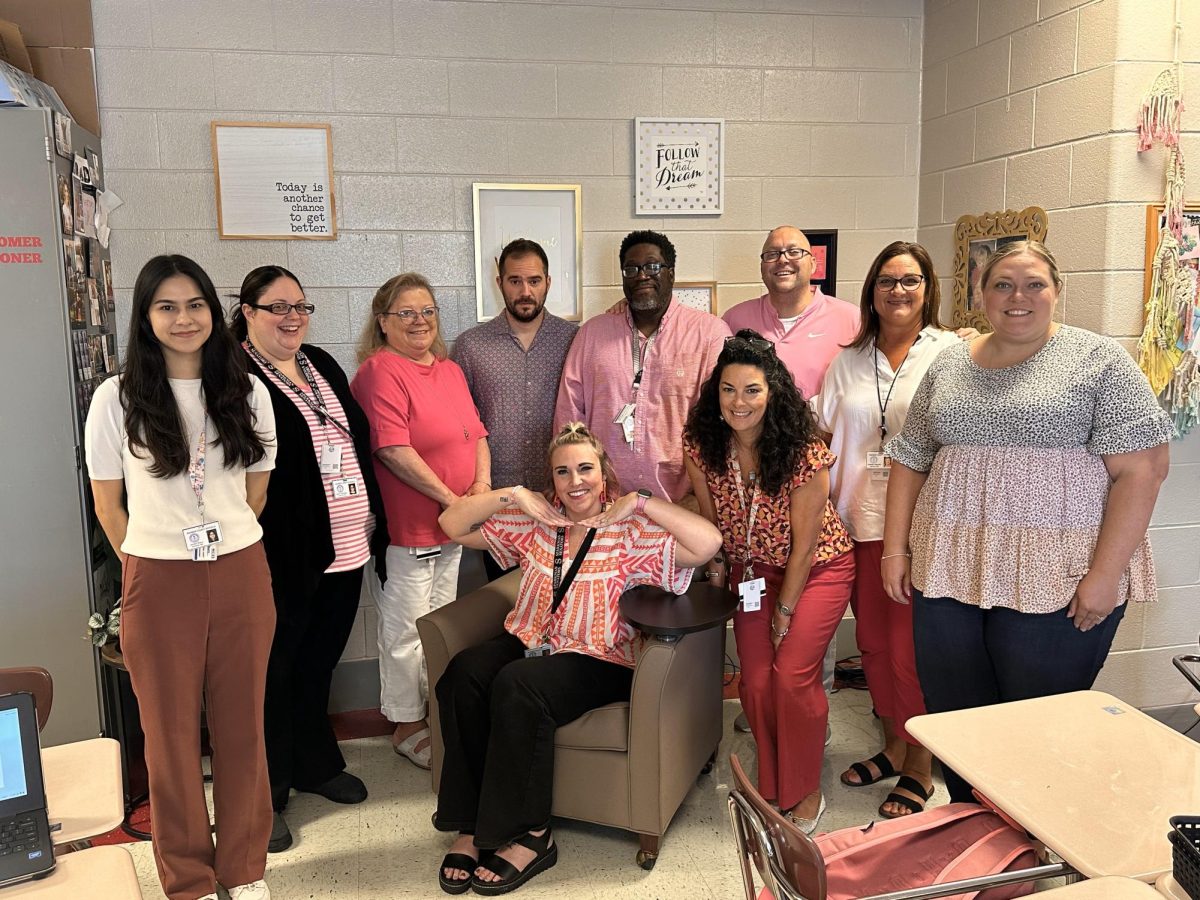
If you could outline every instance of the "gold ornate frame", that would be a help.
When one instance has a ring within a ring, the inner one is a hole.
[[[973,290],[971,260],[972,250],[976,251],[976,264],[981,262],[979,250],[990,251],[1017,240],[1045,240],[1048,230],[1048,215],[1041,207],[1028,207],[1018,212],[1010,210],[976,216],[965,215],[958,218],[955,227],[955,253],[952,327],[973,327],[983,332],[992,330]]]

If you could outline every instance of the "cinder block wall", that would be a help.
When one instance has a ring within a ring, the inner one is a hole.
[[[1141,98],[1157,73],[1172,59],[1173,0],[926,0],[918,234],[943,275],[953,273],[955,220],[961,215],[1040,205],[1050,213],[1049,243],[1065,271],[1066,287],[1059,311],[1065,322],[1116,337],[1132,352],[1142,328],[1145,205],[1162,201],[1164,157],[1160,151],[1137,154],[1135,129]],[[1196,644],[1200,612],[1200,433],[1172,445],[1172,469],[1155,511],[1151,535],[1159,577],[1160,601],[1128,609],[1098,686],[1144,707],[1195,701],[1185,682],[1171,666],[1170,657]],[[1192,110],[1200,110],[1200,4],[1185,2],[1182,54],[1185,61],[1184,93]],[[1186,157],[1200,159],[1200,113],[1184,114]]]
[[[668,232],[679,250],[678,281],[718,280],[721,309],[762,292],[757,257],[765,230],[781,223],[840,230],[840,294],[854,300],[869,259],[889,240],[915,236],[922,0],[599,0],[595,3],[420,0],[104,0],[93,5],[108,185],[127,202],[113,220],[112,254],[119,313],[126,322],[133,279],[148,256],[166,251],[188,253],[204,265],[224,292],[235,290],[250,267],[279,263],[296,271],[317,309],[309,335],[354,371],[353,348],[375,288],[400,270],[421,270],[436,287],[448,338],[475,323],[471,189],[472,181],[580,182],[583,186],[585,315],[592,315],[620,297],[616,250],[623,235],[636,227]],[[221,241],[217,239],[209,126],[211,120],[331,122],[340,235],[336,242]],[[726,118],[726,212],[721,217],[634,217],[632,119],[640,115],[716,116]],[[366,597],[344,659],[374,658],[376,615]]]

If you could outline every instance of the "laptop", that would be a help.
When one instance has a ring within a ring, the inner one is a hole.
[[[33,695],[28,693],[0,695],[0,887],[49,875],[55,868],[53,845],[51,841],[41,763],[39,737]]]

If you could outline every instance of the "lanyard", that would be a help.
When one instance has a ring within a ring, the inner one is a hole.
[[[189,462],[188,473],[189,482],[196,497],[200,519],[200,523],[204,524],[205,518],[204,492],[206,457],[206,437],[207,415],[206,410],[204,410],[205,420],[201,427],[195,459]]]
[[[248,354],[263,368],[289,388],[316,414],[321,425],[332,424],[353,440],[353,435],[347,426],[339,421],[329,413],[319,386],[307,357],[301,350],[297,352],[296,357],[298,365],[311,392],[312,396],[302,390],[285,374],[264,357],[248,340],[244,345]]]
[[[746,530],[746,547],[744,563],[744,580],[753,580],[753,565],[751,557],[751,538],[756,519],[760,496],[759,486],[757,478],[752,472],[750,476],[752,492],[748,510]],[[730,465],[733,470],[735,483],[739,498],[743,507],[747,506],[746,496],[741,474],[741,468],[736,456],[736,451],[732,451],[730,457]]]
[[[584,539],[581,543],[574,559],[564,578],[562,572],[562,568],[564,557],[566,529],[559,527],[556,534],[552,581],[553,593],[553,601],[550,613],[551,617],[556,613],[576,575],[580,566],[590,547],[596,533],[596,529],[589,529]]]
[[[636,403],[637,394],[642,380],[646,361],[649,356],[651,348],[661,329],[661,323],[647,339],[643,353],[640,340],[640,333],[635,324],[631,322],[632,361],[633,369],[632,395],[631,402]]]
[[[885,398],[882,394],[879,379],[879,354],[877,341],[874,345],[875,361],[874,371],[876,391],[881,417],[880,431],[881,435],[880,450],[882,451],[888,432],[886,425],[886,410],[896,383],[905,364],[911,353],[911,345],[900,365],[896,368]]]

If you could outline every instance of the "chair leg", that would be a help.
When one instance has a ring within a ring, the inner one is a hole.
[[[654,868],[659,852],[661,836],[655,835],[639,834],[640,848],[635,859],[638,866],[645,870],[650,870]]]
[[[700,771],[701,776],[710,774],[713,770],[716,762],[717,750],[714,750]]]

